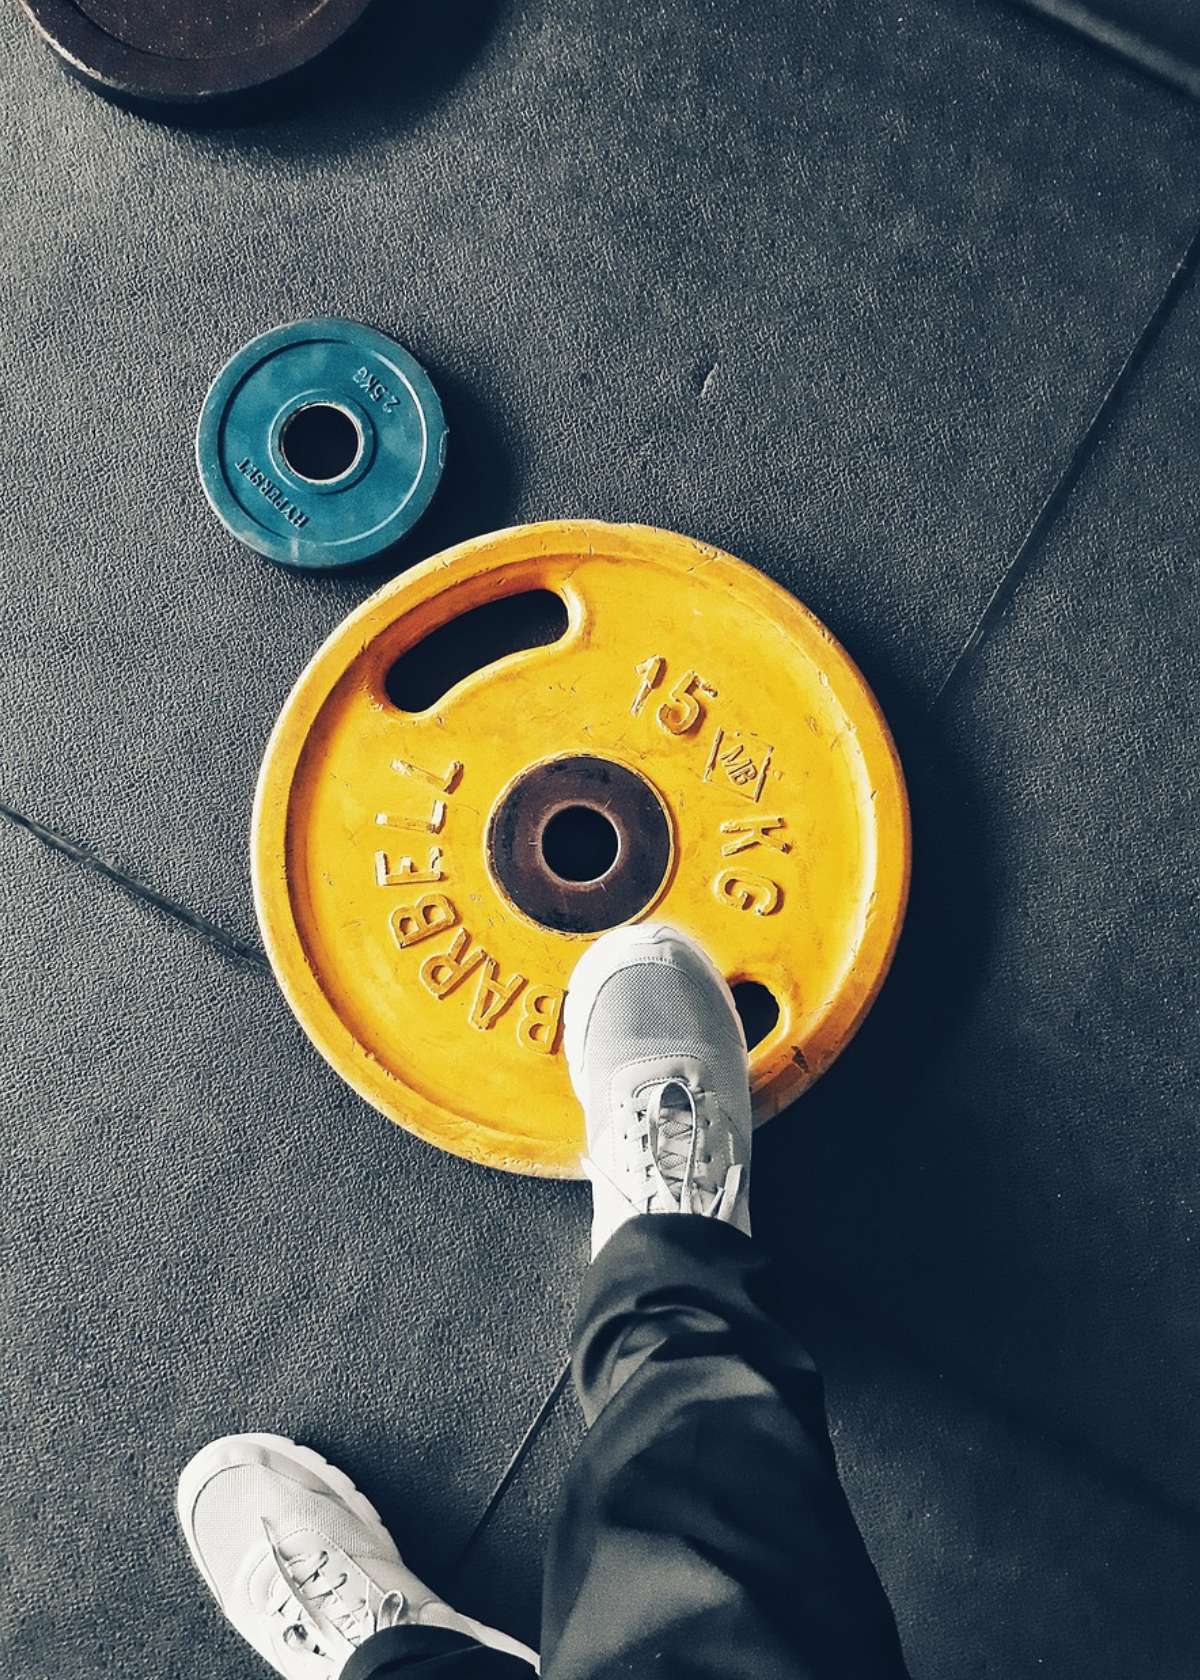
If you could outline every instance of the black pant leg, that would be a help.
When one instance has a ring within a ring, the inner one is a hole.
[[[343,1667],[339,1680],[426,1680],[531,1680],[533,1670],[522,1660],[484,1646],[459,1633],[437,1627],[400,1627],[381,1631],[366,1640]]]
[[[564,1484],[547,1562],[542,1641],[543,1674],[550,1680],[858,1680],[907,1680],[893,1616],[841,1488],[826,1425],[821,1381],[811,1360],[774,1311],[772,1270],[755,1244],[735,1229],[700,1216],[650,1215],[624,1225],[601,1252],[585,1280],[574,1346],[573,1375],[591,1429]]]

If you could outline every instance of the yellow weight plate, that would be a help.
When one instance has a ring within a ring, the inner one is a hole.
[[[546,1176],[577,1177],[583,1130],[560,1043],[564,987],[587,939],[601,928],[648,915],[678,924],[700,938],[732,984],[757,981],[772,993],[780,1016],[751,1059],[756,1119],[772,1116],[827,1068],[857,1028],[885,976],[904,912],[911,854],[906,793],[891,736],[863,677],[826,629],[790,595],[745,564],[688,538],[643,527],[555,521],[482,536],[424,563],[376,594],[335,631],[301,676],[272,735],[259,782],[252,839],[256,904],[269,956],[284,992],[315,1045],[354,1088],[391,1118],[437,1146],[497,1168]],[[473,607],[528,590],[554,590],[567,607],[568,627],[558,642],[507,656],[459,681],[425,712],[403,712],[388,699],[387,674],[402,654]]]

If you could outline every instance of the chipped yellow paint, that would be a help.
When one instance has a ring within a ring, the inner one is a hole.
[[[649,913],[698,935],[732,983],[751,978],[769,987],[781,1009],[776,1027],[751,1055],[755,1116],[766,1120],[797,1096],[836,1058],[868,1011],[890,963],[906,903],[911,852],[906,791],[889,730],[861,674],[824,626],[784,590],[733,557],[674,533],[582,521],[535,524],[474,539],[418,566],[373,596],[332,634],[297,682],[270,740],[257,791],[252,846],[256,907],[271,962],[289,1002],[318,1049],[365,1099],[428,1142],[492,1167],[547,1176],[576,1177],[583,1132],[561,1048],[562,993],[587,938],[547,930],[517,911],[491,872],[486,847],[489,818],[503,792],[528,765],[571,752],[611,758],[641,774],[659,794],[673,826],[671,861]],[[384,681],[394,661],[433,630],[485,601],[532,589],[556,590],[568,608],[568,630],[558,643],[512,655],[461,680],[429,711],[406,714],[388,702]]]

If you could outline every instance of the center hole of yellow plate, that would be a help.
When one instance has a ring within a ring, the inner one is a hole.
[[[561,879],[570,882],[588,882],[598,880],[610,871],[618,856],[620,845],[617,829],[607,815],[596,808],[581,804],[571,804],[554,813],[547,822],[541,836],[542,855],[548,868]]]

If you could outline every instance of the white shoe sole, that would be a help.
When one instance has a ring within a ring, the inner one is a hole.
[[[385,1554],[398,1555],[395,1543],[377,1511],[346,1474],[311,1449],[280,1435],[251,1432],[226,1436],[209,1443],[193,1456],[181,1472],[176,1499],[177,1516],[192,1558],[219,1605],[223,1605],[219,1591],[204,1563],[193,1534],[192,1513],[200,1493],[211,1477],[212,1460],[218,1449],[236,1448],[240,1445],[264,1446],[302,1466],[324,1483],[335,1497],[382,1542]]]
[[[736,1026],[743,1049],[747,1050],[745,1033],[730,987],[703,948],[681,930],[669,924],[651,922],[620,927],[602,936],[586,950],[570,976],[564,1013],[563,1043],[572,1086],[581,1105],[585,1102],[583,1067],[586,1028],[596,996],[604,983],[623,968],[636,961],[636,951],[649,945],[680,945],[691,963],[698,964],[721,991]]]

